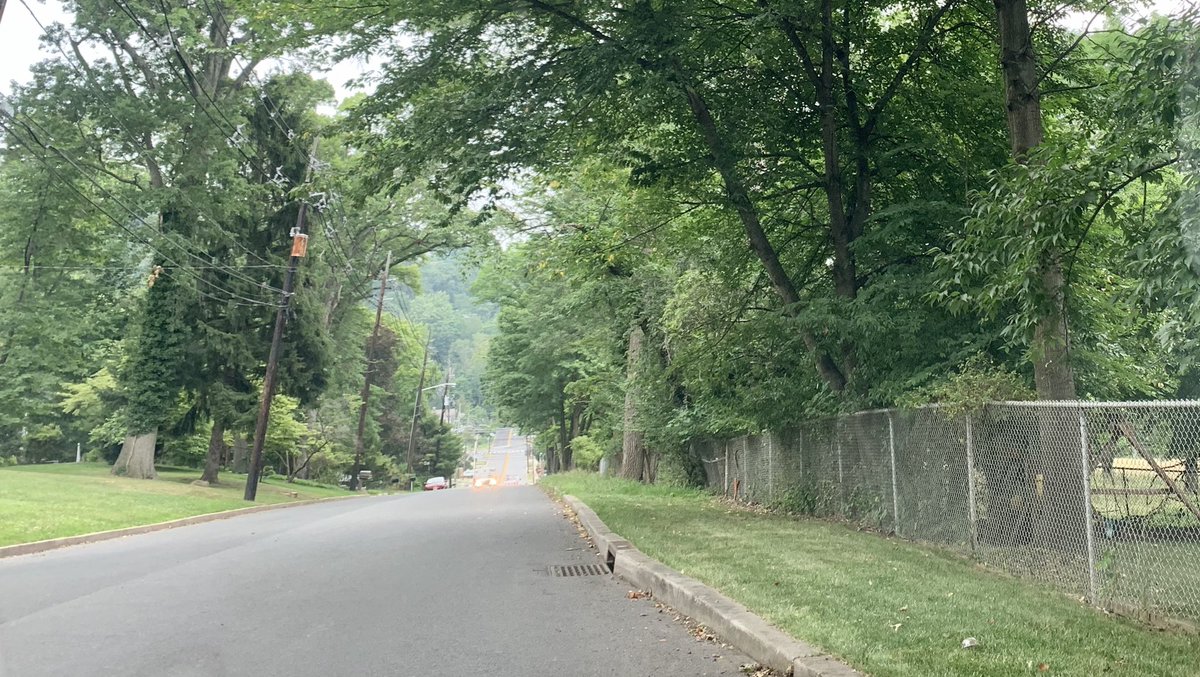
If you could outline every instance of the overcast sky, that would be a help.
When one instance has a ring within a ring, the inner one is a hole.
[[[11,93],[13,81],[24,82],[29,79],[29,66],[58,52],[55,48],[43,48],[40,42],[42,31],[20,0],[9,0],[0,23],[0,93]],[[352,92],[344,85],[347,81],[360,75],[364,67],[352,60],[337,65],[331,72],[317,75],[328,80],[337,90],[340,99]],[[45,26],[55,22],[67,22],[70,17],[64,10],[60,0],[25,0]],[[261,65],[257,72],[266,73]]]

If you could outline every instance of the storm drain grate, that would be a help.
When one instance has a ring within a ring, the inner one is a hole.
[[[549,567],[549,574],[554,577],[569,577],[590,576],[607,575],[609,572],[605,566],[598,564],[573,564],[571,565],[553,565]]]

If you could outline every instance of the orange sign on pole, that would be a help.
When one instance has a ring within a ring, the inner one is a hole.
[[[291,256],[296,257],[305,257],[307,251],[308,235],[302,234],[296,234],[294,237]]]

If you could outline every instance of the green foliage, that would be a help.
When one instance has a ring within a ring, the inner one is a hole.
[[[120,376],[126,400],[126,423],[129,434],[141,434],[170,425],[179,390],[193,384],[194,372],[186,367],[193,361],[196,344],[189,316],[193,307],[173,277],[167,277],[158,281],[147,293],[140,326],[134,338],[130,356]]]
[[[1137,399],[1192,392],[1200,346],[1200,248],[1197,193],[1197,59],[1180,57],[1198,40],[1195,11],[1135,26],[1113,5],[1109,31],[1077,37],[1046,18],[1035,35],[1047,139],[1022,165],[1010,161],[992,7],[966,3],[854,4],[825,15],[817,4],[601,3],[394,2],[368,6],[240,0],[223,4],[228,23],[192,3],[146,13],[141,27],[103,2],[84,0],[50,37],[87,64],[53,56],[10,99],[19,124],[6,132],[0,180],[0,451],[27,460],[67,458],[77,441],[110,455],[127,433],[159,430],[168,456],[197,464],[205,431],[218,422],[232,444],[251,431],[298,201],[310,197],[310,246],[291,299],[267,454],[273,473],[337,482],[353,461],[360,391],[370,389],[363,462],[379,476],[392,476],[414,441],[419,469],[450,475],[462,452],[461,438],[421,412],[415,440],[409,439],[425,339],[432,345],[426,385],[451,379],[458,424],[485,424],[495,416],[535,432],[543,456],[588,467],[617,452],[627,431],[643,440],[665,481],[695,483],[701,472],[686,443],[693,437],[784,427],[796,419],[865,407],[938,402],[955,407],[1028,396],[1035,326],[1055,304],[1037,271],[1052,263],[1063,269],[1070,354],[1081,396]],[[382,65],[375,91],[349,100],[332,120],[319,113],[333,89],[302,70],[332,55],[340,57],[369,53]],[[381,337],[368,346],[377,273],[390,249],[394,263]],[[163,51],[168,23],[201,78],[185,83]],[[245,63],[294,63],[297,67],[263,77],[238,72]],[[320,169],[304,183],[317,137]],[[1057,15],[1090,4],[1032,9]]]
[[[452,477],[463,459],[465,447],[460,436],[454,433],[448,425],[440,424],[437,418],[427,414],[420,423],[422,432],[417,451],[417,471],[425,473],[428,478],[433,476]]]
[[[606,455],[604,446],[585,435],[579,435],[572,440],[573,455],[575,466],[580,469],[589,470],[596,470],[599,466],[600,460]]]
[[[203,466],[208,449],[210,430],[199,430],[193,434],[164,440],[161,458],[163,462],[186,468],[199,468]]]
[[[1035,398],[1035,392],[1028,386],[1027,379],[990,362],[986,356],[977,355],[967,359],[954,373],[912,392],[906,400],[901,400],[900,405],[917,406],[927,403],[939,404],[953,411],[977,411],[989,402],[1029,400]]]

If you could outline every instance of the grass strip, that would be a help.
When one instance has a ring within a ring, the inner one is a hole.
[[[1184,677],[1200,675],[1200,636],[1159,631],[1102,613],[1050,589],[980,568],[958,556],[830,523],[736,508],[698,490],[646,485],[578,472],[546,477],[542,483],[555,492],[573,494],[589,505],[605,523],[648,555],[725,593],[798,639],[809,642],[876,677],[1059,675],[1154,675]],[[962,649],[965,638],[976,637],[979,647]]]
[[[256,504],[242,500],[245,475],[222,473],[220,485],[207,487],[191,485],[201,475],[199,470],[162,469],[157,480],[138,480],[111,476],[107,465],[98,463],[18,466],[0,469],[0,546],[57,538],[148,524],[261,504],[279,503],[346,495],[344,490],[286,483],[281,479],[270,478],[260,484]]]

